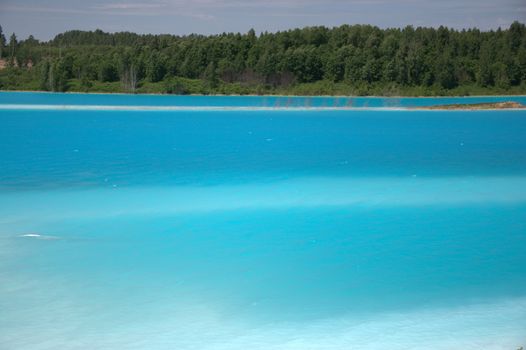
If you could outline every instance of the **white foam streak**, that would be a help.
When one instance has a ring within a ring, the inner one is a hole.
[[[208,111],[212,112],[229,111],[387,111],[405,111],[410,112],[412,111],[441,112],[445,111],[440,109],[431,109],[424,107],[356,107],[343,106],[341,107],[313,106],[288,106],[284,107],[274,106],[199,106],[169,106],[127,105],[56,105],[34,104],[0,104],[0,110],[27,110],[38,111],[49,110],[56,111],[60,110],[67,111],[160,111]],[[481,110],[484,111],[499,111],[503,112],[510,111],[524,111],[523,108],[489,109]],[[446,111],[449,113],[459,111],[473,111],[469,108]]]
[[[33,237],[37,238],[42,236],[39,234],[24,234],[20,236],[23,237]]]
[[[77,111],[316,111],[363,110],[394,111],[407,110],[415,110],[411,108],[398,107],[327,107],[305,106],[271,107],[273,106],[172,106],[168,106],[128,105],[55,105],[33,104],[0,104],[0,110],[54,110]]]

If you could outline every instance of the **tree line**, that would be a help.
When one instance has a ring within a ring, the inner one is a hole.
[[[293,87],[297,85],[319,83],[356,87],[380,86],[419,87],[445,91],[464,86],[526,90],[526,29],[524,24],[515,21],[509,28],[486,31],[476,29],[456,30],[444,27],[435,28],[413,27],[382,29],[369,25],[344,25],[332,28],[320,26],[269,33],[265,32],[257,35],[253,29],[245,33],[225,33],[217,35],[141,35],[129,32],[107,33],[100,30],[90,31],[67,31],[46,42],[40,42],[32,36],[19,41],[14,33],[8,41],[0,26],[0,56],[8,66],[0,76],[0,88],[10,88],[9,80],[24,80],[30,88],[52,91],[67,91],[73,87],[88,90],[97,84],[112,83],[124,91],[134,92],[143,85],[160,85],[164,93],[187,93],[187,81],[198,80],[203,91],[214,92],[221,86],[232,85],[249,92],[256,87],[268,91]]]

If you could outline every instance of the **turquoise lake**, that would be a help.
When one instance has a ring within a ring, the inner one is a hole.
[[[526,97],[406,98],[247,97],[68,94],[0,92],[0,349],[184,349],[266,349],[515,349],[526,345],[526,112],[522,110],[468,111],[425,111],[406,108],[439,104],[514,101],[526,104]]]

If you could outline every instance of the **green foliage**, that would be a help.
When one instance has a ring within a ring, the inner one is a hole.
[[[10,67],[0,72],[0,89],[37,89],[53,91],[89,91],[189,94],[201,93],[244,94],[253,93],[318,95],[322,94],[361,95],[438,95],[507,92],[524,93],[526,84],[526,26],[515,21],[509,29],[483,32],[476,29],[458,31],[442,27],[437,29],[408,26],[402,29],[383,29],[367,25],[344,25],[336,28],[312,27],[257,35],[253,29],[245,34],[231,33],[209,36],[140,35],[126,32],[112,34],[101,31],[71,31],[60,34],[48,42],[40,42],[31,37],[19,42],[14,34],[6,41],[0,26],[0,55],[6,58]]]
[[[174,78],[169,78],[164,81],[164,92],[168,94],[184,95],[188,94],[188,89],[185,85],[181,80],[182,79]]]
[[[156,82],[161,81],[166,73],[166,67],[161,60],[157,51],[152,51],[147,59],[146,64],[146,75],[147,79],[151,82]]]
[[[41,90],[37,76],[34,75],[35,71],[30,71],[23,69],[8,68],[6,69],[0,70],[0,90]]]
[[[208,64],[208,65],[203,74],[203,78],[205,82],[209,88],[213,89],[217,87],[219,83],[219,79],[215,63],[213,61]]]
[[[113,82],[118,80],[118,73],[114,63],[109,60],[102,60],[99,64],[98,76],[98,80],[102,82]]]
[[[121,82],[100,82],[96,80],[92,81],[87,81],[80,79],[71,79],[68,83],[68,91],[81,92],[87,92],[110,93],[122,93],[126,92],[123,88]]]

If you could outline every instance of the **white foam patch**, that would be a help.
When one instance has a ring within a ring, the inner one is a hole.
[[[27,234],[23,234],[18,237],[27,238],[31,238],[45,240],[57,240],[58,238],[57,236],[43,235],[35,233],[31,233]]]
[[[411,176],[406,178],[302,178],[276,182],[236,185],[200,186],[146,187],[138,188],[131,187],[103,188],[84,190],[33,192],[13,192],[0,194],[0,215],[2,223],[10,223],[14,221],[84,217],[108,217],[122,215],[183,214],[197,212],[224,211],[246,209],[280,209],[308,207],[339,206],[374,207],[390,207],[444,205],[509,204],[526,203],[526,177],[462,177],[428,178]]]
[[[20,236],[23,237],[33,237],[37,238],[42,236],[39,234],[24,234]]]

